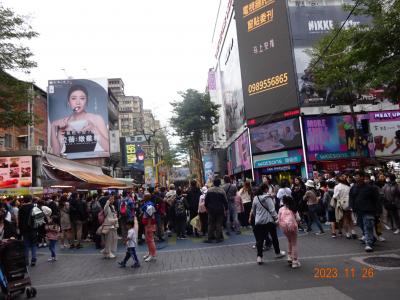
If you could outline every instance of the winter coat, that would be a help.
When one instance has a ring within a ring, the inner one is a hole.
[[[211,187],[208,191],[205,198],[205,207],[206,207],[209,214],[224,214],[224,213],[228,208],[228,202],[226,194],[223,188],[219,187]]]

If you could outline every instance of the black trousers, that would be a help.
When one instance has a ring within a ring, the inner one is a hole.
[[[182,216],[176,216],[175,219],[175,228],[177,236],[178,237],[180,237],[185,236],[186,230],[186,223],[187,219],[186,215]]]
[[[254,231],[255,239],[256,237],[257,256],[263,257],[263,245],[268,233],[270,234],[275,253],[278,254],[280,253],[279,241],[278,240],[276,226],[275,224],[270,222],[271,223],[263,224],[259,224],[255,225]]]
[[[223,213],[219,214],[215,214],[209,213],[208,216],[208,238],[209,240],[216,239],[223,239],[222,230],[224,218],[224,214]]]

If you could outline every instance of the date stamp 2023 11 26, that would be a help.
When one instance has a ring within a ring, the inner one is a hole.
[[[340,268],[334,267],[321,267],[317,266],[319,267],[314,267],[313,272],[313,279],[335,279],[339,278],[352,279],[363,279],[367,280],[372,279],[375,277],[376,270],[371,267],[363,267],[359,268],[351,267]]]

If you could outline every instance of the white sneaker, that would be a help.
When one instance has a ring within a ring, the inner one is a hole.
[[[390,230],[393,229],[389,226],[385,224],[384,225],[384,226],[386,230]]]
[[[151,254],[147,254],[143,256],[143,259],[147,259],[150,255]]]
[[[261,265],[263,264],[263,260],[262,257],[258,256],[257,258],[257,262],[260,266]]]
[[[280,253],[275,255],[275,258],[283,258],[285,256],[286,252],[284,251],[280,251]]]
[[[108,256],[108,258],[113,259],[117,257],[113,254],[111,252]]]
[[[331,222],[325,222],[325,225],[331,225]]]
[[[398,230],[394,231],[394,234],[399,234],[400,233],[400,229],[396,229]]]
[[[298,268],[301,266],[300,262],[298,261],[293,261],[292,266],[293,269]]]
[[[150,262],[157,259],[155,258],[157,257],[154,257],[150,255],[143,261],[148,262]]]
[[[358,239],[361,241],[365,241],[365,236],[363,236]],[[378,239],[379,241],[379,238]]]
[[[288,254],[287,259],[287,261],[289,265],[292,265],[293,261],[292,256],[291,258]]]
[[[365,248],[365,251],[368,252],[372,252],[373,250],[373,248],[367,245]]]

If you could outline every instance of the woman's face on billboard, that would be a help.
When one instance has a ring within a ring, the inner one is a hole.
[[[85,108],[87,103],[87,99],[86,95],[83,91],[79,90],[75,90],[77,91],[72,92],[70,96],[68,101],[71,108],[75,113],[79,113],[84,111]]]

